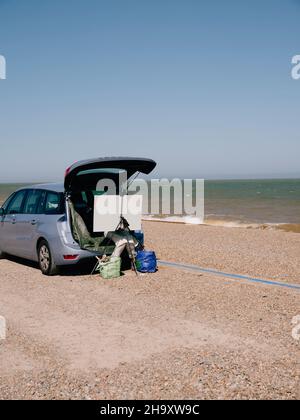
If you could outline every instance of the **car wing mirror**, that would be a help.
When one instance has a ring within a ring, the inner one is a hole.
[[[1,206],[0,208],[0,217],[3,217],[5,215],[5,211]]]

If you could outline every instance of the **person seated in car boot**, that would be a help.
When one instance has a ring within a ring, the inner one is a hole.
[[[108,238],[112,240],[115,244],[115,248],[112,254],[112,257],[120,257],[125,248],[126,248],[130,259],[131,259],[135,258],[136,254],[136,248],[139,244],[137,240],[127,231],[123,230],[117,230],[119,231],[112,232],[108,232],[106,236]]]

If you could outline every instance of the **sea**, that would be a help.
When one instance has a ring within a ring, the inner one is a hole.
[[[300,233],[300,179],[252,179],[250,180],[211,180],[205,181],[205,213],[204,224],[231,227],[257,228],[260,229],[281,229],[287,231],[291,231]],[[147,218],[154,219],[158,219],[167,222],[177,222],[193,224],[197,224],[197,218],[185,215],[180,215],[165,217],[161,215],[148,215]],[[0,184],[0,205],[15,190],[24,186],[26,184]]]

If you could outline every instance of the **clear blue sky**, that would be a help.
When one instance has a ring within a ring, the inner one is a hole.
[[[170,175],[217,178],[224,177],[300,176],[300,82],[291,78],[291,57],[300,53],[300,0],[231,0],[225,1],[177,0],[0,0],[0,53],[7,59],[7,80],[0,80],[0,181],[62,180],[64,170],[72,161],[97,156],[126,155],[152,157],[159,162],[157,175]]]

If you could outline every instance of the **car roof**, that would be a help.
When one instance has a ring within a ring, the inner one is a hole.
[[[60,193],[64,192],[64,187],[63,183],[47,183],[43,184],[37,184],[31,185],[21,188],[21,190],[28,189],[38,189],[56,192]]]

